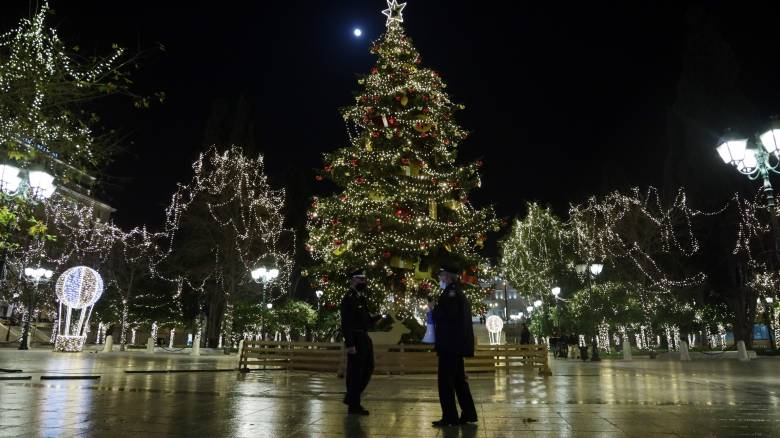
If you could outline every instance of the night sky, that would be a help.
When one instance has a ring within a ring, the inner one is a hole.
[[[719,111],[724,122],[759,123],[779,110],[777,12],[753,2],[537,2],[410,0],[404,12],[405,26],[427,66],[441,71],[453,98],[467,106],[458,116],[462,126],[474,133],[461,149],[461,160],[484,159],[483,188],[471,197],[478,205],[494,204],[500,216],[520,215],[527,200],[538,200],[565,214],[568,204],[615,187],[663,185],[671,148],[669,120],[682,101]],[[267,170],[275,185],[294,186],[300,195],[290,210],[302,212],[309,194],[320,190],[314,180],[314,169],[322,167],[321,153],[346,145],[346,130],[337,108],[353,103],[352,93],[358,90],[355,74],[366,74],[375,62],[367,47],[385,29],[384,0],[245,2],[75,1],[53,0],[56,24],[67,43],[106,52],[113,41],[134,51],[165,46],[144,59],[142,70],[135,75],[138,92],[166,91],[167,101],[148,110],[133,110],[127,101],[104,105],[103,123],[128,134],[124,152],[104,174],[104,198],[118,209],[116,218],[122,225],[158,224],[177,181],[189,181],[191,163],[203,146],[206,121],[218,98],[233,106],[242,95],[249,104],[258,150],[265,154]],[[731,170],[719,163],[713,146],[725,126],[710,126],[705,119],[685,118],[701,130],[702,165],[697,170],[713,180],[736,181]],[[710,23],[706,37],[730,49],[703,63],[685,45],[703,22]],[[748,113],[720,98],[696,102],[697,83],[719,83],[735,75],[729,95],[738,94]],[[6,0],[0,8],[0,25],[4,31],[29,12],[28,0]],[[351,35],[355,26],[364,30],[362,39]]]

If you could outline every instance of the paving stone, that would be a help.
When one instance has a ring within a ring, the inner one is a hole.
[[[365,395],[364,404],[372,413],[367,417],[347,416],[342,403],[344,380],[328,374],[271,371],[243,374],[238,372],[127,374],[124,370],[167,370],[232,368],[236,358],[219,355],[195,357],[170,354],[121,353],[64,355],[38,350],[23,352],[0,348],[0,368],[23,369],[32,381],[0,381],[0,436],[147,438],[161,436],[236,437],[454,437],[463,438],[514,437],[683,437],[780,436],[780,377],[776,372],[780,358],[762,358],[746,363],[724,360],[693,361],[689,363],[655,360],[584,362],[551,359],[553,376],[546,378],[531,373],[503,374],[473,374],[469,379],[480,420],[476,426],[433,429],[429,423],[441,416],[435,376],[374,376]],[[101,375],[99,380],[40,381],[40,375]]]

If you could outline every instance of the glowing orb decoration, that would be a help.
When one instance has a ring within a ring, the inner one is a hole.
[[[54,350],[61,352],[78,352],[83,350],[89,328],[89,321],[94,305],[102,295],[104,287],[103,281],[98,272],[88,267],[80,266],[66,270],[56,281],[55,291],[59,304]]]
[[[101,296],[103,292],[103,281],[98,272],[88,267],[80,266],[66,270],[59,278],[56,284],[55,290],[57,297],[62,304],[67,306],[72,309],[80,309],[94,305]]]
[[[498,315],[492,315],[487,318],[485,323],[487,330],[491,333],[500,333],[503,328],[503,321]]]
[[[497,345],[501,344],[501,333],[504,325],[503,321],[499,316],[495,315],[491,315],[486,319],[485,324],[487,329],[489,333],[489,337],[490,345]]]
[[[355,28],[353,31],[354,36],[357,37],[361,37],[362,35],[362,30],[359,28]]]

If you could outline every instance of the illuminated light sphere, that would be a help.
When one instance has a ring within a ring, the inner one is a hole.
[[[362,30],[359,28],[355,28],[353,31],[354,36],[357,37],[361,37],[362,35]]]
[[[504,324],[502,318],[496,315],[490,315],[486,320],[485,325],[487,329],[490,333],[496,334],[501,332]]]
[[[55,290],[57,297],[61,303],[73,309],[80,309],[94,305],[101,296],[103,292],[104,285],[101,277],[98,272],[88,267],[82,266],[67,269],[59,278],[56,283]]]

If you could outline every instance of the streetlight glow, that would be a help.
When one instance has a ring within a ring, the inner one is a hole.
[[[30,171],[28,174],[29,185],[34,197],[41,199],[47,199],[52,196],[56,188],[54,184],[53,185],[54,176],[51,175],[44,171]]]
[[[527,308],[526,309],[529,315],[533,312],[534,308],[533,306],[527,306]]]
[[[538,308],[539,307],[542,305],[542,301],[541,300],[538,300],[534,301],[533,305]]]
[[[323,296],[324,292],[321,290],[317,290],[315,293],[315,294],[318,300],[319,299]]]
[[[780,129],[771,129],[760,135],[760,139],[762,144],[764,148],[768,153],[777,155],[780,151]]]
[[[558,297],[559,296],[561,292],[561,288],[559,287],[553,287],[552,290],[552,294],[556,297]]]
[[[591,273],[594,277],[600,275],[603,269],[603,264],[596,263],[591,265],[590,266],[590,271]]]
[[[18,176],[19,172],[19,169],[13,166],[9,165],[0,165],[0,190],[9,195],[15,193],[18,189],[22,179]]]
[[[724,141],[721,145],[717,147],[717,151],[724,162],[724,163],[736,166],[745,159],[745,152],[747,149],[747,139],[736,139],[734,140],[730,140]]]

